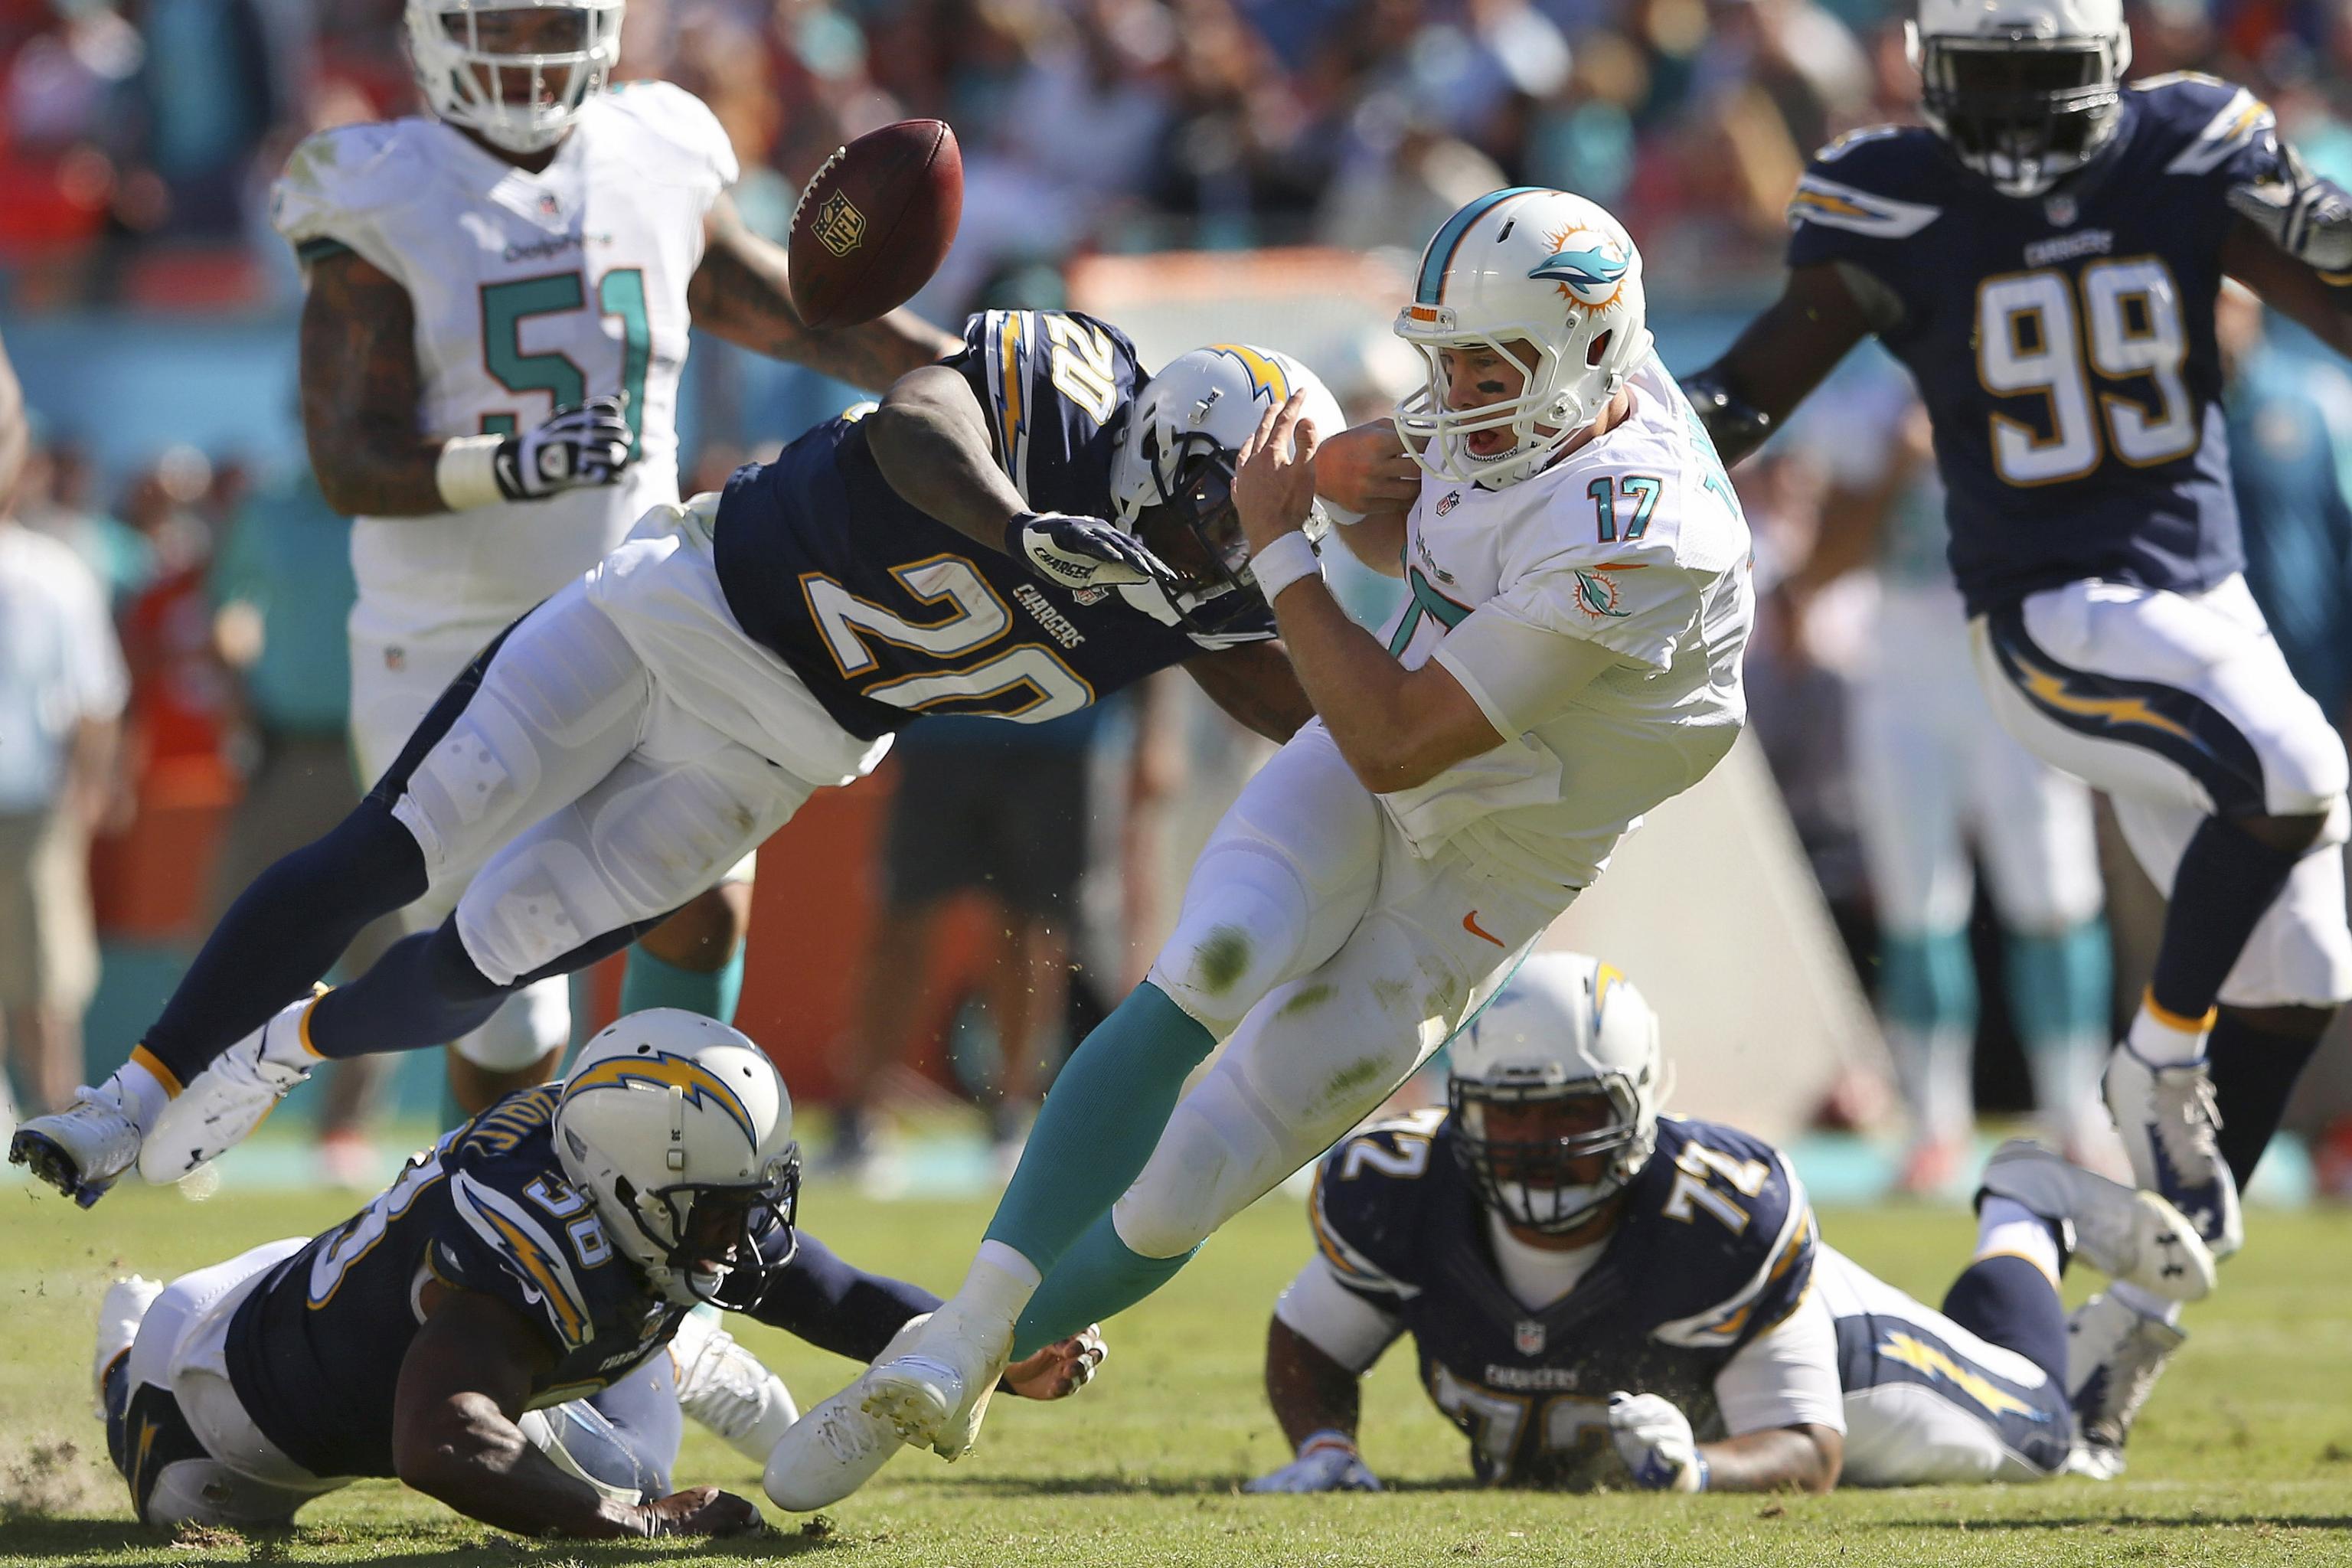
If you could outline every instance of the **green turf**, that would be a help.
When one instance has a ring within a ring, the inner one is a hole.
[[[2352,1286],[2352,1216],[2256,1215],[2252,1252],[2230,1265],[2221,1298],[2190,1317],[2193,1333],[2135,1440],[2130,1479],[1807,1498],[1609,1496],[1576,1498],[1482,1492],[1468,1486],[1462,1440],[1423,1400],[1402,1350],[1377,1369],[1367,1394],[1366,1455],[1394,1489],[1385,1496],[1246,1498],[1236,1484],[1286,1458],[1258,1393],[1256,1373],[1267,1308],[1307,1247],[1297,1205],[1277,1197],[1236,1222],[1165,1292],[1113,1326],[1113,1357],[1095,1387],[1054,1408],[999,1400],[981,1452],[952,1468],[911,1452],[814,1527],[779,1515],[777,1533],[722,1548],[525,1542],[473,1526],[386,1481],[358,1485],[314,1504],[289,1535],[164,1539],[134,1527],[87,1406],[91,1312],[107,1279],[123,1270],[166,1276],[273,1237],[320,1228],[350,1209],[347,1198],[231,1194],[197,1207],[171,1194],[125,1189],[89,1215],[20,1189],[0,1191],[0,1295],[12,1349],[0,1365],[0,1563],[376,1563],[413,1567],[805,1559],[844,1564],[1076,1564],[1540,1563],[1885,1564],[2352,1562],[2352,1344],[2341,1311]],[[804,1205],[811,1226],[863,1264],[950,1285],[986,1215],[984,1204],[877,1205],[820,1185]],[[1881,1209],[1824,1215],[1830,1239],[1897,1284],[1934,1299],[1965,1254],[1969,1222],[1958,1211]],[[744,1334],[810,1404],[847,1378],[849,1365],[754,1324]],[[710,1438],[690,1432],[679,1478],[758,1495],[752,1468]]]

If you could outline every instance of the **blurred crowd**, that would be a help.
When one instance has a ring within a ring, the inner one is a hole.
[[[677,79],[711,102],[747,170],[740,198],[757,227],[780,233],[804,179],[841,141],[905,115],[941,116],[956,126],[968,159],[967,232],[943,307],[960,310],[995,271],[1093,249],[1221,248],[1320,240],[1357,248],[1416,248],[1439,219],[1470,195],[1515,181],[1577,189],[1618,210],[1644,248],[1656,288],[1715,290],[1769,271],[1779,249],[1782,205],[1807,153],[1849,126],[1910,116],[1916,89],[1901,48],[1901,6],[1883,0],[629,0],[621,75]],[[267,186],[296,139],[319,126],[410,111],[415,100],[399,39],[400,0],[0,0],[0,257],[18,306],[93,297],[217,302],[295,286],[265,227]],[[2342,150],[2352,11],[2301,0],[2172,0],[2132,11],[2139,73],[2200,68],[2252,82],[2273,98],[2287,131],[2324,161]]]

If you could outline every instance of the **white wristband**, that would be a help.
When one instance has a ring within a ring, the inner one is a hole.
[[[436,482],[443,502],[451,511],[462,511],[502,503],[506,499],[496,479],[495,458],[504,438],[496,435],[454,437],[443,443],[436,463]]]
[[[1295,531],[1284,534],[1250,558],[1248,564],[1253,578],[1264,598],[1270,604],[1287,587],[1303,579],[1319,575],[1319,564],[1314,547],[1303,532]]]

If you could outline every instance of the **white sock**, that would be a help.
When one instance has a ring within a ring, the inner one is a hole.
[[[2131,1024],[2126,1037],[2129,1047],[2146,1062],[2158,1067],[2186,1065],[2203,1059],[2207,1037],[2210,1031],[2211,1014],[2190,1027],[2181,1027],[2184,1021],[2169,1016],[2158,1016],[2151,996],[2144,999]]]
[[[984,1240],[954,1300],[982,1321],[999,1321],[1009,1331],[1043,1280],[1041,1272],[1027,1258],[1002,1241]]]
[[[2117,1281],[2110,1285],[2108,1293],[2144,1317],[2153,1318],[2170,1326],[2177,1326],[2181,1311],[2181,1304],[2160,1298],[2140,1287],[2127,1282]]]
[[[2059,1279],[2062,1262],[2054,1223],[2010,1198],[1989,1194],[1983,1200],[1979,1215],[1979,1235],[1975,1257],[1979,1259],[1995,1255],[2020,1256],[2038,1266],[2055,1286]]]
[[[106,1088],[112,1090],[119,1102],[135,1121],[143,1135],[151,1130],[172,1096],[161,1080],[134,1058],[117,1069],[107,1081]]]

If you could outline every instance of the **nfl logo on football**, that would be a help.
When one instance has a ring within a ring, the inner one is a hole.
[[[835,256],[845,257],[860,244],[866,225],[864,215],[837,190],[823,205],[815,216],[815,235]]]
[[[1542,1353],[1546,1345],[1546,1328],[1539,1321],[1521,1320],[1516,1324],[1515,1347],[1522,1356],[1534,1356]]]

